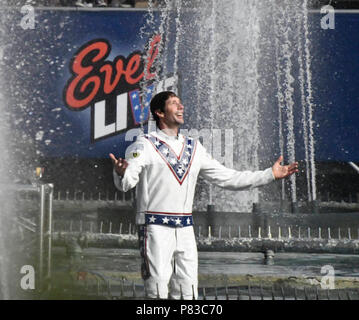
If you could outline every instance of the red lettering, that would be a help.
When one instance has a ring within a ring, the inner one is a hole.
[[[150,44],[150,49],[147,63],[146,72],[146,79],[148,80],[154,77],[155,77],[155,73],[151,73],[151,68],[158,54],[159,50],[159,45],[161,41],[161,37],[160,35],[156,35],[153,39]]]
[[[141,58],[137,53],[136,55],[132,56],[128,63],[125,76],[126,80],[129,84],[135,84],[139,82],[143,77],[143,72],[136,78],[132,78],[132,75],[136,73],[138,70],[140,66]]]
[[[114,62],[104,61],[110,52],[110,45],[104,40],[97,40],[86,45],[78,52],[69,68],[73,75],[65,88],[64,95],[66,105],[71,108],[78,109],[86,108],[96,99],[112,93],[118,86],[123,75],[127,84],[133,86],[140,82],[144,75],[144,66],[141,62],[141,53],[133,53],[126,59],[121,56],[115,58]],[[161,41],[161,35],[156,35],[150,42],[146,68],[146,80],[152,79],[156,74],[151,70],[159,51],[159,45]]]
[[[93,63],[97,62],[107,55],[109,47],[107,43],[102,41],[98,41],[91,44],[83,49],[75,58],[71,66],[71,69],[75,75],[73,79],[69,84],[66,91],[65,98],[67,105],[73,108],[81,108],[89,104],[93,100],[97,93],[100,87],[101,81],[98,75],[94,75],[89,77],[83,83],[83,81],[89,73],[93,71],[93,66],[83,66],[83,62],[92,52],[97,51],[97,54],[89,61]],[[81,99],[76,98],[76,92],[78,89],[80,93],[84,93],[88,89],[89,91],[86,96]],[[92,89],[90,85],[91,85],[92,83]]]
[[[100,68],[100,72],[105,72],[104,91],[105,94],[109,94],[114,90],[120,79],[122,74],[123,74],[123,60],[119,59],[116,64],[116,75],[114,80],[111,84],[112,72],[112,67],[110,64],[106,64]]]

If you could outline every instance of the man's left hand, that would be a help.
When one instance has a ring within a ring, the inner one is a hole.
[[[272,167],[273,174],[275,178],[276,179],[280,179],[285,178],[297,172],[298,172],[298,162],[295,162],[291,164],[287,165],[281,165],[281,163],[283,160],[283,156],[280,156],[273,166]]]

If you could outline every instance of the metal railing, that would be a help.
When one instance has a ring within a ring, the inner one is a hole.
[[[34,241],[28,241],[26,245],[32,244],[36,241],[37,261],[37,280],[39,288],[43,288],[45,277],[50,280],[51,274],[51,267],[53,222],[53,192],[54,188],[53,184],[43,184],[39,183],[32,185],[12,185],[7,187],[8,192],[15,194],[21,193],[27,195],[31,194],[39,200],[39,210],[34,222],[30,219],[22,216],[18,216],[13,219],[15,224],[35,235]]]
[[[235,226],[231,225],[225,226],[214,226],[194,225],[195,234],[198,238],[217,239],[232,239],[236,238],[241,239],[269,239],[278,240],[285,239],[328,240],[359,240],[359,228],[350,228],[336,227],[338,228],[308,227],[293,226],[283,227],[279,226],[275,228],[270,226],[266,228],[258,227],[254,228],[251,224],[243,228],[241,225]],[[69,221],[59,220],[54,220],[54,232],[84,232],[106,234],[131,234],[136,235],[137,226],[133,223],[125,223],[109,220],[91,221],[87,221],[80,219],[74,219]]]
[[[51,262],[52,240],[52,230],[53,198],[53,184],[41,184],[39,188],[40,188],[40,214],[38,227],[39,243],[39,280],[40,288],[42,288],[44,279],[43,272],[44,256],[45,252],[47,262],[46,271],[46,276],[49,280],[51,277]],[[47,239],[47,249],[44,253],[45,242]],[[46,214],[47,216],[47,224],[45,225]]]
[[[249,282],[245,285],[233,285],[205,286],[199,287],[197,300],[359,300],[359,289],[355,288],[332,289],[322,288],[319,286],[311,286],[293,287],[286,285],[269,285],[261,282],[253,283]],[[94,299],[117,300],[143,300],[148,299],[146,287],[143,283],[138,283],[124,279],[118,280],[107,279],[106,277],[98,272],[87,271],[80,271],[81,277],[71,284],[71,288],[56,288],[58,291],[62,289],[71,299],[82,299],[87,298]],[[161,298],[158,291],[156,300]],[[194,293],[192,299],[196,301]],[[184,299],[181,293],[181,299]],[[92,277],[90,281],[89,276]]]

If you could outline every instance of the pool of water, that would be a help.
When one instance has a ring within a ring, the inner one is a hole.
[[[319,254],[291,253],[276,253],[274,257],[274,265],[265,265],[263,262],[265,256],[261,253],[225,252],[199,252],[199,274],[208,275],[216,275],[220,274],[227,275],[258,275],[298,277],[318,277],[322,276],[321,271],[322,267],[329,265],[333,267],[337,277],[359,277],[359,255]],[[138,250],[132,249],[116,249],[88,248],[83,251],[81,262],[82,267],[92,271],[121,272],[140,272],[140,255]],[[68,269],[68,260],[66,256],[65,248],[55,247],[53,253],[53,271],[62,271]]]

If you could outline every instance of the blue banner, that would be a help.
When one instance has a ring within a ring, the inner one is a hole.
[[[19,115],[17,129],[33,137],[39,157],[107,158],[109,152],[116,152],[123,155],[129,142],[125,141],[125,132],[147,121],[149,114],[149,103],[154,91],[152,83],[156,73],[155,63],[158,52],[159,34],[143,32],[147,17],[146,11],[133,10],[127,11],[76,11],[42,9],[36,12],[36,29],[23,30],[16,22],[12,28],[11,55],[6,62],[11,89],[7,99]],[[311,26],[311,33],[316,35],[312,47],[316,55],[312,57],[315,139],[315,157],[317,161],[359,161],[359,95],[358,91],[359,53],[359,24],[358,13],[340,13],[336,15],[335,29],[323,30],[320,26],[320,13],[311,13],[319,16]],[[146,94],[141,103],[139,87],[146,80]],[[167,61],[166,76],[174,72],[172,58]],[[185,91],[182,97],[182,101],[190,100],[191,92]],[[14,21],[21,21],[21,12],[13,12]],[[184,63],[180,68],[182,74],[191,74]],[[154,25],[158,24],[158,15],[154,13]],[[190,77],[186,85],[190,87]]]

